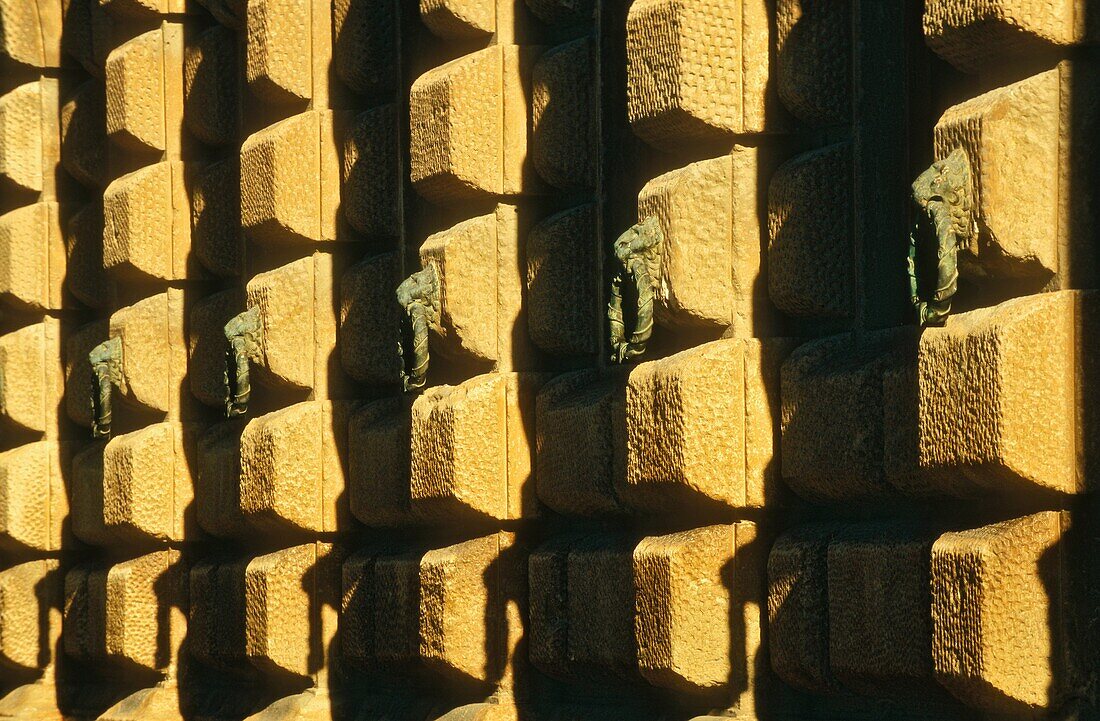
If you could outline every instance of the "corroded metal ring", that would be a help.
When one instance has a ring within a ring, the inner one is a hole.
[[[426,383],[426,376],[429,365],[429,347],[428,332],[431,325],[438,322],[440,310],[439,278],[434,266],[429,264],[422,270],[412,274],[400,284],[396,291],[397,300],[409,321],[412,338],[411,359],[410,363],[403,343],[399,339],[398,350],[402,360],[401,376],[403,387],[406,392],[423,388]]]
[[[663,234],[655,217],[651,216],[631,227],[615,241],[614,252],[622,267],[612,278],[607,314],[609,323],[609,338],[612,349],[612,361],[620,363],[643,354],[653,331],[654,306],[656,281],[649,269],[659,263]],[[623,309],[623,283],[632,278],[636,290],[637,302],[635,327],[627,340]]]

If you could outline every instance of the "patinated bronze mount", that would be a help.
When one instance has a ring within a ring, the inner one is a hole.
[[[664,238],[660,225],[656,217],[650,216],[630,228],[616,239],[613,247],[615,256],[622,267],[613,277],[610,290],[610,299],[607,311],[613,362],[622,363],[629,359],[642,355],[652,334],[654,302],[660,271],[661,254]],[[637,304],[634,329],[627,340],[623,309],[623,283],[632,278],[636,290]]]
[[[122,344],[120,338],[114,336],[93,348],[88,357],[92,369],[91,378],[92,391],[91,398],[92,422],[92,438],[109,438],[111,434],[112,414],[112,385],[119,385],[121,381]]]
[[[402,340],[398,340],[398,351],[402,361],[401,379],[405,392],[424,388],[429,362],[428,328],[439,323],[441,309],[439,276],[434,266],[430,264],[421,270],[409,276],[397,288],[396,297],[408,320],[412,338],[411,360]]]
[[[230,320],[224,327],[224,334],[228,342],[224,376],[225,398],[225,412],[227,419],[246,414],[250,397],[250,362],[258,362],[260,358],[260,335],[262,327],[259,308],[252,307]]]

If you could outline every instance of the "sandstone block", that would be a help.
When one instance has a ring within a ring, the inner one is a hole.
[[[798,527],[780,536],[771,549],[768,559],[768,640],[772,668],[781,679],[792,686],[814,693],[826,693],[834,690],[837,685],[830,669],[829,643],[828,554],[829,543],[841,528],[835,525],[819,524]]]
[[[370,257],[349,269],[341,279],[341,298],[339,340],[338,345],[342,367],[355,380],[375,386],[397,386],[400,382],[402,360],[397,351],[401,327],[401,310],[394,297],[394,292],[402,278],[400,252],[394,251]]]
[[[426,73],[412,84],[410,100],[410,124],[411,178],[418,192],[433,202],[449,204],[473,197],[526,194],[537,190],[528,162],[528,102],[530,70],[539,49],[509,45],[495,45],[462,57]]]
[[[53,175],[59,159],[58,117],[59,111],[58,81],[49,77],[18,86],[0,97],[0,188],[13,195],[34,198],[36,194],[46,191],[44,199],[52,199],[54,187]]]
[[[1048,511],[971,530],[944,534],[934,543],[931,556],[932,652],[937,680],[966,705],[993,712],[1034,713],[1059,706],[1068,692],[1066,660],[1067,639],[1061,616],[1066,605],[1065,588],[1067,572],[1061,546],[1069,524],[1065,513]]]
[[[398,526],[412,523],[410,474],[411,464],[411,403],[399,398],[388,398],[364,404],[352,414],[349,423],[348,452],[349,498],[352,515],[368,526]]]
[[[333,0],[334,39],[333,44],[333,64],[336,72],[342,81],[359,94],[384,98],[390,103],[396,90],[396,79],[392,69],[400,64],[398,36],[403,18],[404,8],[398,0],[383,0],[379,2],[364,3],[353,0]]]
[[[637,655],[634,633],[634,607],[632,544],[621,538],[601,535],[548,543],[530,555],[528,570],[530,605],[530,626],[529,655],[533,663],[551,674],[591,678],[609,674],[629,677],[635,668]]]
[[[60,550],[65,539],[65,529],[69,513],[69,500],[65,482],[72,451],[70,444],[53,440],[41,440],[0,453],[0,547],[13,554],[29,551],[48,552]]]
[[[527,607],[526,554],[511,533],[500,532],[447,547],[428,551],[420,561],[420,596],[419,654],[428,667],[453,680],[470,684],[511,687],[515,664],[519,661],[516,651],[521,636],[524,612]]]
[[[115,20],[104,5],[95,0],[62,0],[63,15],[61,44],[66,54],[78,61],[91,76],[102,79],[107,55],[114,46],[113,31]]]
[[[246,649],[246,606],[245,575],[248,559],[216,556],[210,559],[197,562],[190,568],[188,579],[189,607],[188,632],[189,654],[196,659],[215,668],[234,669],[247,662]]]
[[[598,352],[602,313],[599,307],[600,291],[598,285],[599,222],[597,204],[588,204],[553,215],[532,228],[526,242],[526,288],[528,300],[527,329],[533,343],[546,352],[558,355],[589,355]]]
[[[57,409],[61,401],[63,390],[62,368],[60,363],[61,345],[61,323],[55,318],[45,318],[42,322],[29,325],[0,337],[0,428],[5,428],[14,433],[29,432],[57,438]]]
[[[658,148],[696,140],[720,139],[732,134],[761,132],[775,129],[767,91],[773,65],[768,3],[751,0],[740,5],[704,0],[645,0],[631,5],[627,21],[628,111],[635,133]]]
[[[66,260],[64,283],[66,289],[80,302],[98,310],[104,311],[116,306],[116,291],[114,279],[107,273],[103,261],[103,240],[104,222],[102,202],[93,201],[81,208],[70,217],[66,230],[64,240]]]
[[[347,515],[346,476],[343,457],[347,450],[348,417],[353,408],[349,402],[315,401],[302,402],[251,420],[245,428],[240,440],[240,501],[242,512],[251,525],[283,533],[309,533],[332,532],[346,529],[350,520]]]
[[[235,538],[245,536],[251,533],[243,513],[240,494],[241,474],[240,448],[245,419],[241,417],[229,421],[211,425],[198,441],[196,453],[198,470],[195,480],[195,513],[197,522],[204,532],[222,538]]]
[[[313,56],[323,54],[320,48],[314,48],[311,43],[314,33],[312,26],[314,22],[331,22],[326,13],[317,12],[321,17],[314,17],[315,11],[324,6],[309,0],[258,0],[247,4],[246,25],[246,78],[250,91],[263,101],[281,104],[297,103],[310,100],[315,90],[313,61],[321,59]]]
[[[585,516],[622,513],[624,509],[615,491],[616,486],[622,484],[625,472],[624,436],[625,432],[624,397],[620,379],[600,377],[596,371],[581,371],[554,377],[540,389],[536,403],[537,463],[536,469],[538,497],[543,504],[561,514]]]
[[[93,394],[92,369],[88,357],[90,351],[109,337],[109,323],[106,319],[85,325],[69,333],[66,342],[64,359],[65,363],[65,396],[66,412],[69,418],[80,426],[87,427],[92,426],[92,412],[90,400]]]
[[[117,279],[130,282],[177,280],[193,277],[188,273],[195,267],[188,262],[191,251],[191,229],[185,164],[178,161],[164,161],[147,166],[117,178],[104,190],[103,203],[104,221],[103,244],[103,264]]]
[[[242,146],[240,168],[241,222],[253,240],[266,244],[333,241],[337,239],[337,214],[340,204],[340,168],[339,151],[334,134],[334,114],[327,110],[309,110],[276,123],[248,137]]]
[[[457,386],[435,386],[420,395],[412,405],[410,498],[414,513],[432,519],[451,518],[455,516],[507,520],[532,517],[539,512],[535,495],[534,422],[535,396],[544,378],[538,374],[494,373],[475,377]]]
[[[1088,0],[966,0],[929,0],[924,9],[923,25],[926,42],[935,52],[963,71],[974,72],[1003,61],[1059,47],[1070,46],[1100,40],[1100,31],[1095,24],[1088,25]]]
[[[58,721],[63,718],[63,713],[58,707],[58,690],[50,678],[42,678],[32,683],[17,686],[0,699],[0,718],[9,719],[32,718],[38,721]]]
[[[920,470],[930,475],[929,483],[948,475],[953,484],[939,486],[950,494],[983,492],[1073,494],[1086,490],[1085,466],[1097,454],[1096,442],[1087,436],[1080,396],[1097,372],[1083,361],[1075,350],[1075,339],[1095,326],[1099,299],[1093,292],[1063,291],[1011,299],[994,307],[953,315],[944,328],[929,328],[921,337],[917,361],[916,459]]]
[[[10,672],[19,672],[45,669],[54,662],[54,655],[61,633],[63,582],[58,559],[40,559],[12,566],[0,572],[0,664]]]
[[[626,479],[618,490],[621,497],[632,506],[651,511],[666,511],[669,506],[718,505],[734,508],[758,508],[776,502],[778,481],[773,423],[779,404],[778,391],[779,367],[790,346],[787,341],[727,340],[708,343],[661,360],[640,364],[631,371],[626,390]]]
[[[340,622],[342,653],[351,661],[370,669],[408,667],[419,659],[419,622],[420,552],[379,545],[369,547],[351,556],[344,562],[342,570],[343,591]]]
[[[854,312],[853,242],[852,193],[852,160],[850,143],[840,143],[799,156],[780,167],[771,178],[768,193],[768,288],[770,299],[780,310],[791,315],[821,318],[847,318]]]
[[[58,204],[54,202],[39,202],[12,210],[0,216],[0,302],[16,310],[36,312],[61,309],[65,304],[63,288],[66,271],[65,247],[58,214]]]
[[[218,276],[234,277],[240,275],[243,267],[244,235],[241,226],[240,177],[240,158],[231,157],[204,166],[196,173],[191,194],[192,247],[196,258],[205,269]]]
[[[190,132],[204,143],[217,146],[227,145],[236,140],[239,114],[237,45],[234,31],[222,26],[215,26],[200,34],[187,46],[184,57],[184,119]]]
[[[398,110],[396,105],[387,105],[361,113],[351,121],[343,141],[342,170],[342,203],[344,216],[352,227],[365,235],[390,240],[401,234],[401,204],[404,181],[400,159]]]
[[[184,44],[182,23],[164,22],[159,28],[140,35],[116,47],[107,57],[105,68],[106,100],[106,129],[111,140],[125,151],[136,153],[169,153],[169,157],[179,157],[183,123],[183,64]],[[112,0],[112,6],[120,0]]]
[[[496,30],[496,2],[492,0],[420,0],[420,18],[431,32],[444,39],[462,40],[467,39],[481,39],[494,34]]]
[[[225,384],[227,364],[227,344],[223,327],[244,308],[244,295],[239,289],[231,289],[204,297],[192,306],[188,331],[188,375],[191,393],[205,405],[224,410],[227,392]]]
[[[832,672],[843,685],[860,694],[878,696],[920,691],[932,685],[931,628],[929,584],[930,553],[934,535],[920,529],[897,525],[872,524],[853,528],[830,541],[827,554],[829,625],[829,659]]]
[[[188,0],[100,0],[100,3],[114,14],[121,18],[147,19],[167,15],[176,15],[193,11],[192,3]]]
[[[656,296],[655,315],[658,322],[670,328],[696,327],[731,328],[734,336],[751,337],[767,331],[767,294],[762,282],[762,254],[764,231],[760,222],[759,178],[770,170],[772,163],[759,149],[736,146],[729,155],[697,162],[654,178],[639,193],[638,218],[657,217],[664,237],[660,255],[660,276]]]
[[[308,677],[321,669],[335,635],[341,592],[340,566],[345,554],[340,548],[328,543],[308,543],[257,557],[248,562],[245,574],[246,650],[249,661],[261,671],[279,676]]]
[[[431,349],[443,356],[493,366],[500,371],[523,370],[532,363],[530,346],[524,338],[517,339],[516,328],[525,325],[523,311],[523,279],[520,268],[521,238],[525,235],[516,206],[498,205],[493,213],[476,217],[428,237],[419,251],[422,267],[434,266],[440,285],[440,323],[432,326]]]
[[[149,688],[143,688],[127,696],[109,708],[98,717],[96,721],[179,721],[185,718],[188,705],[185,694],[177,687],[177,681],[170,679]]]
[[[106,102],[103,84],[96,80],[88,80],[76,89],[60,110],[60,130],[61,134],[60,159],[65,170],[80,183],[90,188],[101,189],[107,185],[107,156],[104,140],[106,132]]]
[[[764,553],[756,548],[759,544],[755,525],[747,521],[728,525],[709,526],[675,534],[644,538],[634,550],[635,634],[640,672],[649,683],[685,693],[717,698],[732,690],[751,688],[757,656],[760,649],[765,600]]]
[[[15,64],[36,68],[55,68],[61,66],[60,47],[62,16],[62,3],[58,0],[3,0],[0,4],[0,57]]]
[[[584,38],[554,48],[544,53],[535,64],[532,73],[532,134],[530,151],[535,169],[544,180],[555,187],[568,190],[595,187],[599,158],[598,142],[600,102],[597,93],[597,47],[593,38]]]
[[[103,592],[105,585],[106,569],[89,563],[75,565],[65,572],[62,638],[62,647],[66,655],[80,662],[91,662],[104,659],[106,634],[104,623],[106,598]]]
[[[777,93],[784,105],[795,117],[811,126],[835,125],[847,122],[851,112],[852,94],[852,4],[850,0],[780,0],[776,5],[776,59],[775,72]]]

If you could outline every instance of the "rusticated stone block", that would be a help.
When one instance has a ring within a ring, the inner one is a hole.
[[[215,26],[198,35],[187,47],[184,56],[184,121],[192,134],[205,143],[217,146],[226,145],[236,140],[239,113],[237,45],[234,31],[222,26]]]
[[[193,470],[194,446],[200,428],[190,424],[164,422],[147,426],[139,430],[111,438],[103,452],[102,497],[102,525],[116,544],[137,546],[195,539],[193,510],[189,510],[194,498]]]
[[[963,273],[976,278],[1033,278],[1040,282],[1059,272],[1061,287],[1092,287],[1094,275],[1085,270],[1090,245],[1086,235],[1096,222],[1088,204],[1074,203],[1069,199],[1092,185],[1091,169],[1076,160],[1066,148],[1067,138],[1089,137],[1100,119],[1100,95],[1078,89],[1080,84],[1096,82],[1086,67],[1063,63],[1053,69],[991,91],[948,109],[937,123],[935,131],[935,157],[942,160],[960,147],[968,154],[974,195],[971,214],[962,221],[977,231],[961,248],[960,266]]]
[[[244,295],[239,289],[231,289],[204,297],[193,305],[190,315],[188,347],[189,379],[191,393],[202,403],[224,410],[227,394],[226,383],[227,355],[227,344],[224,332],[225,325],[244,308]]]
[[[91,545],[110,546],[116,541],[108,531],[105,524],[103,483],[105,466],[104,461],[105,441],[95,441],[78,452],[73,458],[71,466],[70,506],[72,531],[76,538]]]
[[[227,27],[239,31],[244,30],[246,25],[246,14],[247,0],[197,0],[197,2],[208,10],[218,22]]]
[[[244,237],[241,227],[240,160],[235,156],[203,166],[196,175],[191,192],[192,247],[196,258],[203,267],[215,275],[233,277],[240,275],[243,263]]]
[[[671,506],[690,507],[697,504],[718,504],[734,508],[762,507],[777,501],[777,456],[773,425],[779,405],[778,390],[779,368],[791,344],[787,341],[727,340],[708,343],[661,360],[640,364],[631,371],[626,390],[626,480],[617,490],[626,503],[644,509],[664,512]]]
[[[94,663],[109,662],[132,673],[161,673],[175,666],[181,643],[186,633],[187,599],[187,568],[178,550],[166,549],[110,566],[75,567],[65,575],[64,642],[66,652],[75,658]]]
[[[309,0],[254,0],[247,3],[246,23],[247,27],[246,78],[250,91],[263,101],[282,104],[306,101],[313,97],[314,85],[313,71],[314,51],[312,44],[312,23],[321,19],[312,17],[315,4]]]
[[[61,347],[61,322],[54,318],[46,318],[41,322],[29,325],[0,337],[0,429],[5,428],[10,431],[46,434],[53,439],[57,434],[57,409],[61,401],[64,386],[60,359]]]
[[[176,419],[182,411],[180,390],[187,372],[187,339],[185,333],[186,314],[184,302],[184,290],[170,289],[165,292],[145,299],[117,311],[110,317],[109,337],[121,338],[120,381],[117,386],[118,394],[125,401],[138,408],[167,414]],[[85,397],[86,404],[91,395]]]
[[[351,661],[370,669],[408,667],[419,659],[419,622],[420,552],[413,550],[401,550],[384,546],[371,546],[351,556],[344,562],[342,570],[343,589],[340,624],[342,653]]]
[[[625,476],[624,426],[624,398],[621,378],[600,378],[597,371],[582,371],[555,377],[544,385],[538,395],[536,404],[537,460],[538,495],[543,504],[558,512],[569,515],[591,516],[620,512],[624,511],[615,490]]]
[[[109,708],[98,717],[96,721],[141,721],[152,720],[175,721],[186,717],[188,703],[185,693],[181,693],[176,680],[167,680],[151,687],[141,689],[127,696]]]
[[[392,70],[399,66],[399,28],[404,10],[399,0],[382,0],[366,3],[355,0],[334,0],[332,4],[334,30],[333,53],[333,66],[340,79],[356,92],[364,95],[382,97],[391,102],[396,91],[396,74]]]
[[[765,597],[764,551],[758,549],[757,529],[752,522],[740,522],[730,525],[715,525],[663,536],[645,537],[634,550],[635,633],[640,671],[649,683],[681,692],[718,698],[730,690],[751,689],[761,642]]]
[[[776,91],[785,107],[798,119],[812,126],[844,124],[850,118],[852,98],[852,0],[779,0],[776,6]]]
[[[340,203],[340,163],[332,110],[309,110],[276,123],[248,137],[242,146],[240,168],[241,222],[253,240],[264,243],[318,242],[337,240],[337,215]]]
[[[104,190],[103,203],[104,220],[103,251],[104,266],[118,279],[133,282],[147,282],[151,280],[177,280],[190,277],[191,229],[188,197],[184,163],[177,161],[164,161],[147,166],[116,179]]]
[[[597,77],[596,46],[594,38],[583,38],[552,49],[541,55],[532,72],[532,137],[530,150],[534,166],[542,178],[555,187],[565,189],[595,187],[598,161],[599,103],[596,86]]]
[[[394,297],[394,291],[402,280],[400,252],[395,251],[371,257],[350,268],[342,277],[339,340],[338,346],[342,366],[349,376],[363,383],[380,386],[395,386],[399,384],[402,359],[397,350],[401,325],[401,309]]]
[[[419,251],[423,267],[434,266],[441,288],[440,321],[431,340],[432,351],[448,357],[494,365],[497,370],[523,369],[531,364],[531,347],[516,329],[526,324],[523,314],[523,279],[520,260],[525,232],[520,226],[518,208],[510,205],[498,205],[493,213],[476,217],[428,237]]]
[[[65,303],[63,288],[66,271],[65,247],[60,226],[58,204],[54,202],[39,202],[12,210],[0,216],[0,303],[19,310],[36,312],[61,309]]]
[[[36,68],[55,68],[61,66],[60,45],[62,18],[62,4],[57,0],[1,0],[0,5],[0,57],[16,64]]]
[[[388,398],[368,403],[357,409],[350,419],[348,459],[349,485],[348,493],[352,514],[365,525],[388,527],[412,523],[410,475],[411,463],[411,403],[400,398]]]
[[[931,548],[935,535],[902,525],[871,524],[855,527],[836,536],[828,546],[829,657],[831,669],[838,680],[849,689],[865,695],[884,696],[915,692],[932,687],[931,629],[929,575]]]
[[[534,414],[535,396],[544,378],[540,374],[516,373],[491,373],[473,378],[457,386],[437,386],[430,388],[417,398],[412,407],[410,496],[413,512],[434,519],[468,516],[506,520],[532,517],[538,513],[534,473]]]
[[[41,559],[15,565],[0,572],[0,664],[10,672],[46,669],[54,660],[54,652],[60,638],[63,595],[63,582],[58,559]]]
[[[923,23],[926,42],[938,54],[963,71],[974,72],[1003,61],[1046,51],[1053,47],[1062,47],[1100,40],[1100,30],[1095,23],[1089,24],[1089,0],[930,0],[925,4]]]
[[[317,253],[255,276],[249,281],[246,290],[246,308],[259,308],[261,330],[259,334],[259,362],[251,364],[253,380],[272,388],[285,389],[313,389],[315,397],[331,397],[329,388],[338,386],[341,381],[329,366],[329,361],[335,352],[338,317],[334,299],[340,271],[332,254]]]
[[[60,550],[64,539],[64,530],[69,513],[69,500],[65,480],[70,462],[72,449],[70,444],[53,440],[42,440],[0,453],[0,548],[14,554],[30,551],[47,552]]]
[[[930,474],[929,484],[948,476],[952,484],[939,486],[949,494],[981,492],[1020,493],[1040,491],[1070,494],[1085,491],[1087,465],[1098,453],[1096,441],[1087,435],[1079,394],[1096,380],[1095,364],[1084,364],[1079,358],[1075,343],[1097,326],[1100,296],[1092,292],[1063,291],[1011,299],[996,306],[951,316],[945,328],[928,328],[921,336],[917,364],[916,456],[920,471]]]
[[[460,682],[511,688],[516,664],[521,662],[515,652],[523,631],[524,611],[527,607],[526,565],[528,556],[511,533],[499,532],[451,546],[428,551],[420,560],[419,629],[419,650],[421,658],[429,667],[445,676]]]
[[[768,641],[772,668],[781,679],[792,686],[814,693],[828,693],[838,686],[830,670],[829,647],[828,545],[841,527],[822,524],[797,527],[779,537],[771,549],[768,559]]]
[[[526,286],[528,301],[527,328],[533,343],[546,352],[561,355],[584,355],[597,353],[599,346],[600,318],[598,278],[598,207],[594,204],[587,204],[554,215],[535,226],[528,235],[526,247]]]
[[[112,37],[114,21],[107,9],[96,0],[62,0],[63,16],[63,28],[61,43],[65,53],[79,62],[89,74],[96,78],[103,79],[106,57],[113,46]]]
[[[101,189],[107,185],[107,168],[106,145],[103,141],[106,131],[106,102],[103,84],[96,80],[89,80],[78,87],[60,110],[60,129],[61,135],[60,160],[66,171],[80,183],[91,188]]]
[[[65,253],[67,260],[64,279],[65,288],[80,302],[98,310],[106,310],[116,305],[116,290],[114,281],[107,272],[103,263],[103,241],[104,220],[101,202],[93,201],[76,212],[70,217],[64,237]]]
[[[445,39],[461,40],[466,39],[481,39],[492,35],[496,31],[497,7],[496,0],[420,0],[420,18],[433,34]]]
[[[655,310],[657,321],[671,328],[686,327],[732,328],[733,336],[750,337],[766,332],[768,298],[761,281],[763,230],[760,222],[759,179],[773,165],[758,149],[736,146],[730,154],[697,162],[654,178],[640,191],[638,205],[639,218],[657,217],[664,235]]]
[[[709,0],[645,0],[631,4],[627,21],[628,111],[635,133],[658,148],[697,140],[720,139],[732,134],[755,133],[776,129],[766,92],[772,71],[771,32],[769,28],[769,3],[756,0],[737,5]]]
[[[59,109],[58,80],[49,78],[42,79],[19,86],[0,97],[0,188],[8,193],[30,197],[47,190],[45,200],[52,196],[54,181],[52,176],[59,158],[58,117]]]
[[[246,651],[251,663],[264,672],[283,676],[308,677],[320,670],[335,636],[341,595],[341,566],[345,553],[339,546],[318,542],[296,546],[254,558],[248,562],[245,575]]]
[[[348,524],[345,470],[343,458],[346,453],[348,417],[354,407],[348,402],[315,400],[302,402],[251,420],[241,436],[240,502],[242,511],[250,524],[283,533],[306,532],[312,533],[342,531]]]
[[[424,74],[412,84],[410,100],[410,124],[411,178],[418,192],[433,202],[449,204],[473,197],[526,194],[538,190],[528,163],[528,102],[530,69],[538,54],[537,48],[508,45],[495,45],[462,57]]]
[[[1062,615],[1067,609],[1066,586],[1068,573],[1062,549],[1068,525],[1067,514],[1048,511],[980,528],[942,535],[934,544],[931,555],[932,651],[937,681],[967,705],[992,712],[1035,713],[1060,706],[1072,687],[1068,676],[1066,627]]]
[[[65,394],[66,412],[69,418],[80,426],[90,427],[92,423],[91,399],[93,391],[92,382],[92,371],[88,356],[90,351],[108,338],[109,324],[108,320],[100,320],[81,327],[69,333],[65,348]]]
[[[198,440],[196,453],[198,472],[195,481],[195,512],[198,525],[207,533],[222,538],[236,538],[246,536],[252,532],[247,523],[241,505],[240,487],[241,483],[241,435],[245,426],[245,418],[239,417],[232,420],[212,425]]]
[[[550,25],[562,25],[590,21],[594,14],[595,4],[593,0],[527,0],[526,4],[539,19]]]
[[[107,57],[105,69],[106,97],[106,129],[111,140],[124,150],[140,153],[168,153],[178,156],[183,125],[183,25],[166,21],[158,28],[140,35],[116,47]]]
[[[343,140],[342,185],[343,212],[349,224],[356,230],[368,236],[390,239],[399,237],[401,230],[401,201],[404,182],[399,161],[400,149],[397,106],[388,105],[366,111],[353,119]]]
[[[782,366],[782,471],[786,484],[801,496],[814,502],[860,502],[888,498],[897,492],[886,480],[884,452],[887,432],[883,425],[886,411],[893,401],[884,395],[884,374],[912,359],[915,353],[916,334],[913,329],[891,329],[864,333],[859,336],[843,335],[812,341],[797,348]]]
[[[246,646],[246,606],[245,575],[248,559],[215,556],[195,563],[189,571],[188,589],[189,595],[188,650],[192,657],[215,668],[231,669],[247,663]]]
[[[637,652],[634,634],[634,608],[632,544],[620,537],[594,536],[548,543],[531,554],[528,567],[530,603],[530,628],[529,655],[533,663],[551,674],[589,677],[609,674],[630,677],[635,669]]]
[[[801,155],[781,166],[772,177],[768,192],[768,219],[770,240],[768,251],[768,289],[771,300],[779,309],[791,315],[821,318],[844,318],[852,316],[855,290],[853,272],[852,166],[851,145],[845,142]]]
[[[120,18],[127,18],[144,19],[173,14],[181,14],[193,11],[191,0],[99,0],[102,5]]]

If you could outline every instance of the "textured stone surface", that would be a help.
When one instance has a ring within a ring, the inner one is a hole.
[[[532,135],[530,151],[535,169],[543,179],[555,187],[567,190],[594,187],[598,170],[599,109],[596,60],[597,48],[593,39],[585,38],[553,48],[541,55],[532,72]]]
[[[0,428],[16,433],[23,432],[57,435],[57,408],[61,401],[63,390],[62,370],[60,361],[61,341],[60,323],[55,319],[49,319],[0,336]]]
[[[64,287],[80,302],[92,308],[104,310],[116,305],[116,288],[115,281],[104,268],[103,257],[103,237],[104,223],[102,203],[93,201],[73,213],[69,219],[64,238],[66,262],[64,281]]]
[[[53,184],[52,174],[58,159],[58,88],[56,80],[43,79],[19,86],[0,97],[0,188],[10,193],[29,194],[40,192]]]
[[[344,216],[354,229],[368,236],[386,239],[399,237],[401,230],[401,204],[403,185],[399,138],[398,108],[392,104],[363,112],[351,121],[343,141],[341,202]]]
[[[420,0],[420,18],[432,33],[442,38],[458,40],[467,39],[479,39],[494,33],[496,28],[497,3],[493,0]]]
[[[82,184],[94,188],[103,188],[107,183],[107,171],[106,144],[102,141],[106,131],[106,104],[103,84],[94,80],[89,80],[79,86],[66,101],[60,112],[60,129],[61,135],[60,160],[66,171]]]
[[[231,289],[209,295],[195,303],[190,312],[188,332],[188,376],[190,391],[200,402],[215,408],[224,409],[226,398],[225,376],[227,364],[227,344],[224,332],[225,325],[244,308],[244,295],[240,290]]]
[[[366,3],[355,0],[336,0],[332,3],[334,28],[333,61],[334,69],[341,80],[356,92],[366,95],[387,96],[395,90],[396,79],[392,69],[399,61],[399,40],[402,4],[399,0],[384,0]]]
[[[415,520],[411,514],[411,491],[410,480],[411,458],[411,404],[399,398],[388,398],[365,404],[354,412],[349,420],[348,439],[348,495],[352,514],[365,525],[386,527],[410,524]]]
[[[35,311],[61,309],[66,301],[62,290],[66,274],[66,262],[65,247],[60,226],[58,204],[53,202],[40,202],[9,211],[0,216],[0,303],[16,309]]]
[[[850,116],[852,99],[852,0],[779,0],[776,5],[776,90],[785,107],[798,119],[812,126],[832,125],[846,122]]]
[[[13,565],[0,572],[0,664],[11,672],[44,669],[52,663],[61,633],[61,614],[63,591],[63,581],[58,559],[40,559]]]
[[[118,280],[133,282],[182,279],[188,276],[191,247],[191,229],[185,164],[177,161],[165,161],[144,167],[114,180],[104,192],[104,223],[103,246],[104,264]]]
[[[242,271],[244,236],[241,226],[240,178],[240,160],[234,156],[204,166],[194,179],[190,195],[191,207],[192,247],[196,258],[205,269],[218,276],[237,276]]]
[[[383,668],[408,668],[419,659],[419,626],[420,552],[393,547],[388,543],[370,545],[347,558],[342,567],[342,592],[340,626],[342,654],[357,666],[372,670]]]
[[[60,32],[62,23],[61,4],[55,0],[3,0],[0,4],[0,57],[17,64],[38,68],[57,68],[60,64]]]
[[[216,26],[203,32],[187,45],[184,57],[184,119],[190,132],[205,143],[216,146],[227,145],[236,139],[239,113],[237,48],[234,33],[228,28]]]
[[[247,3],[246,29],[246,77],[249,89],[257,98],[270,103],[286,104],[309,100],[312,96],[313,86],[310,45],[311,36],[312,4],[309,0],[258,0]]]
[[[106,103],[106,128],[110,140],[126,151],[140,153],[179,152],[184,111],[183,102],[183,84],[184,74],[183,25],[166,21],[161,27],[138,36],[116,47],[107,57],[105,69]]]
[[[172,414],[178,418],[182,408],[180,389],[187,371],[187,340],[185,334],[186,314],[183,290],[171,289],[118,310],[111,316],[109,336],[121,338],[122,353],[120,380],[114,394],[139,409]],[[85,395],[85,402],[89,402],[91,395]]]
[[[65,479],[71,458],[72,447],[69,443],[52,440],[42,440],[17,447],[0,453],[0,547],[14,554],[30,551],[47,552],[60,550],[67,537],[66,522],[69,515],[69,500]]]
[[[397,350],[401,325],[401,309],[394,297],[394,291],[401,281],[401,260],[398,252],[389,252],[368,258],[345,272],[341,281],[341,298],[339,340],[340,361],[345,371],[353,378],[363,383],[380,386],[399,384],[402,360]]]
[[[70,332],[65,342],[65,406],[67,416],[74,422],[81,426],[87,427],[91,426],[92,370],[87,356],[94,347],[108,338],[109,330],[109,322],[105,319],[90,323]]]

